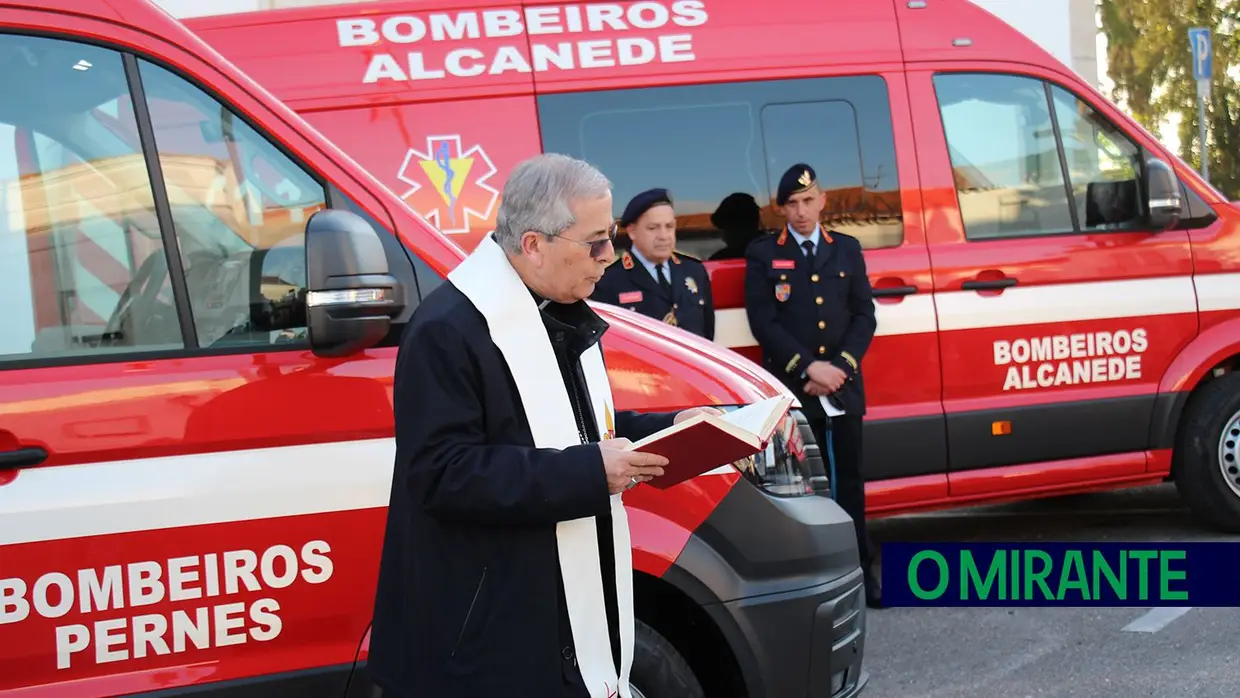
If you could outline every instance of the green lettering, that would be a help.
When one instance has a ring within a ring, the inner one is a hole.
[[[1149,562],[1158,555],[1157,551],[1144,550],[1128,552],[1129,557],[1139,561],[1138,575],[1139,593],[1138,599],[1143,600],[1149,600]]]
[[[942,595],[949,585],[949,573],[947,561],[939,552],[931,550],[924,550],[915,554],[911,559],[907,574],[909,587],[914,595],[923,600],[937,599]],[[933,591],[927,591],[919,584],[917,571],[923,560],[931,560],[939,567],[939,582]]]
[[[1187,591],[1171,591],[1168,583],[1172,580],[1186,580],[1186,570],[1178,570],[1172,571],[1169,564],[1171,559],[1182,560],[1186,558],[1186,550],[1165,550],[1160,552],[1160,599],[1165,601],[1169,600],[1186,601],[1188,597]]]
[[[1066,554],[1058,588],[1057,600],[1062,601],[1065,597],[1065,592],[1070,588],[1078,590],[1082,600],[1090,600],[1090,591],[1086,577],[1082,555],[1079,550],[1069,550]],[[1074,579],[1069,579],[1069,575],[1074,572]]]
[[[1098,600],[1102,598],[1100,574],[1106,576],[1111,587],[1119,600],[1127,600],[1127,589],[1126,584],[1127,574],[1127,552],[1121,550],[1119,564],[1119,577],[1117,578],[1106,557],[1101,551],[1095,550],[1093,554],[1093,563],[1092,561],[1094,598]]]
[[[1003,600],[1006,562],[1006,555],[1004,551],[997,551],[991,560],[984,582],[979,579],[980,573],[971,551],[966,549],[962,551],[961,565],[963,574],[961,579],[960,596],[961,601],[969,599],[969,590],[975,588],[978,600],[986,600],[990,594],[992,585],[998,578],[998,594]]]
[[[1026,575],[1024,587],[1024,600],[1031,600],[1033,596],[1032,586],[1036,583],[1042,590],[1043,598],[1051,600],[1054,596],[1044,580],[1051,573],[1052,559],[1049,554],[1041,550],[1025,550],[1025,563]],[[1039,571],[1034,571],[1032,563],[1035,559],[1040,560],[1043,568]]]
[[[1019,584],[1021,568],[1020,564],[1021,556],[1019,552],[1015,550],[1010,553],[1011,569],[1011,573],[1009,579],[1009,594],[1007,598],[1002,600],[1016,600],[1020,598],[1019,591],[1020,587]]]

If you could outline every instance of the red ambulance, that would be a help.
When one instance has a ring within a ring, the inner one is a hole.
[[[166,13],[143,1],[18,0],[0,10],[0,448],[0,697],[79,698],[120,695],[371,696],[364,665],[394,452],[391,395],[396,338],[418,303],[465,255],[347,155]],[[852,521],[820,491],[821,455],[798,412],[784,422],[767,450],[736,468],[727,466],[666,491],[641,486],[626,495],[633,533],[638,634],[633,686],[645,698],[720,696],[856,696],[868,680],[862,669],[866,619]],[[603,307],[612,328],[603,341],[618,407],[665,411],[703,404],[734,406],[784,391],[771,375],[726,349],[676,333],[619,309]],[[486,172],[479,154],[474,179]]]
[[[1224,530],[1240,531],[1240,376],[1231,375],[1240,355],[1240,210],[1077,75],[1013,28],[967,0],[767,0],[656,0],[609,2],[407,0],[258,12],[193,20],[187,23],[467,250],[494,224],[496,188],[515,162],[541,149],[588,158],[615,181],[618,202],[650,187],[668,187],[676,199],[680,247],[707,262],[716,303],[716,343],[756,359],[759,355],[745,316],[740,234],[716,213],[730,195],[754,197],[766,230],[783,226],[770,200],[781,172],[797,161],[813,164],[828,195],[823,224],[860,238],[876,298],[878,333],[863,362],[869,403],[864,454],[870,512],[876,515],[1161,482],[1172,478],[1195,511]]]

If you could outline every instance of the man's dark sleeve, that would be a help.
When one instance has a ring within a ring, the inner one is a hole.
[[[775,361],[775,368],[793,376],[801,376],[815,356],[809,349],[804,347],[785,329],[778,323],[776,303],[767,275],[767,266],[771,262],[763,258],[755,241],[746,250],[745,305],[751,332],[764,352],[772,356]]]
[[[705,338],[713,341],[715,338],[715,331],[716,311],[714,306],[713,293],[709,271],[703,266],[703,280],[702,288],[704,296],[705,322]]]
[[[616,411],[616,437],[627,438],[633,443],[672,425],[677,412],[649,413],[642,413],[634,411]]]
[[[849,325],[838,351],[830,362],[851,377],[859,372],[862,360],[871,343],[876,330],[876,317],[872,289],[861,248],[858,244],[853,253],[853,272],[848,294],[849,318]]]
[[[443,321],[409,329],[417,334],[405,338],[402,350],[410,355],[397,372],[395,386],[398,467],[407,468],[410,496],[436,518],[502,525],[549,523],[603,514],[609,510],[609,493],[601,453],[597,445],[578,445],[561,450],[488,443],[485,431],[482,381],[473,352],[460,332]],[[488,409],[505,410],[513,409],[503,404]]]

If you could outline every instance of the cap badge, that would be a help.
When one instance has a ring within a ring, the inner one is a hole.
[[[810,186],[813,180],[808,170],[804,170],[800,177],[799,177],[797,181],[801,186],[806,187]]]

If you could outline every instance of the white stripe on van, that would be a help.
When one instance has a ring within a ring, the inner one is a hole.
[[[388,506],[395,453],[395,440],[390,438],[255,449],[26,469],[18,472],[16,479],[0,487],[0,546],[21,543],[184,527],[267,518],[384,507]],[[734,474],[738,471],[728,464],[698,476]]]
[[[877,336],[893,336],[935,332],[939,325],[945,331],[964,330],[1177,314],[1194,314],[1200,302],[1201,311],[1240,310],[1240,273],[1124,280],[1009,287],[998,295],[984,296],[975,291],[961,291],[913,294],[896,303],[876,302]],[[730,308],[716,311],[716,343],[733,348],[756,346],[744,308]]]

